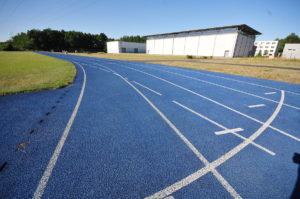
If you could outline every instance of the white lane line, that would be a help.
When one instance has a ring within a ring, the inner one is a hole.
[[[152,92],[160,96],[162,96],[162,94],[152,89],[150,89],[150,88],[135,81],[132,82]]]
[[[140,70],[125,66],[121,66],[129,69],[134,70],[147,75],[155,78],[165,82],[181,89],[191,93],[202,98],[207,100],[218,105],[236,113],[245,117],[258,123],[263,124],[264,122],[258,120],[237,110],[236,110],[225,105],[210,98],[200,94],[196,92],[186,88],[177,84],[167,80],[154,75]],[[269,128],[270,128],[286,136],[299,142],[300,142],[300,138],[298,138],[284,131],[270,125]]]
[[[111,72],[107,70],[100,67],[96,69],[99,69],[106,72]]]
[[[283,90],[278,88],[277,88],[269,86],[261,85],[262,84],[253,83],[241,80],[225,77],[220,76],[211,74],[204,73],[199,71],[192,71],[184,69],[176,68],[177,69],[175,70],[181,71],[183,71],[191,73],[196,73],[201,74],[207,76],[215,77],[228,80],[242,83],[251,85],[260,87],[265,88],[271,89],[279,91]],[[300,95],[300,93],[295,92],[287,90],[284,90],[287,93],[295,94],[296,95]],[[153,66],[143,66],[145,67],[154,68]],[[175,69],[172,68],[174,71]],[[135,65],[137,65],[136,63]],[[139,64],[138,66],[140,66]]]
[[[160,69],[156,68],[151,68],[151,69],[168,73],[183,77],[191,79],[197,81],[202,82],[216,86],[226,89],[230,90],[244,94],[258,98],[275,103],[279,103],[278,101],[267,98],[250,93],[240,90],[236,89],[226,86],[215,83],[208,81],[197,78],[192,77],[185,75],[173,72]],[[284,104],[285,106],[296,109],[296,110],[300,110],[300,107],[298,107],[288,104]]]
[[[220,131],[216,131],[215,134],[218,135],[224,135],[225,134],[237,132],[244,131],[244,129],[240,128],[236,128],[232,129],[227,129]]]
[[[251,108],[254,108],[261,107],[265,106],[265,104],[259,104],[255,105],[250,105],[247,107]]]
[[[206,165],[210,164],[208,161],[197,149],[180,131],[152,102],[137,88],[122,76],[111,69],[108,68],[108,67],[102,66],[115,73],[136,91],[160,116],[169,126],[180,138],[190,149],[199,159],[204,165]],[[226,190],[230,193],[233,198],[242,198],[218,171],[214,169],[210,169],[213,174]],[[154,197],[155,199],[162,198],[169,196],[171,194],[167,194],[165,193],[163,194],[162,194],[158,197]]]
[[[169,197],[162,198],[165,199],[176,199],[172,196],[167,196]]]
[[[84,64],[87,66],[92,68],[101,70],[107,72],[111,72],[103,68],[99,67],[92,66],[87,64]]]
[[[276,94],[276,92],[268,92],[266,93],[263,94],[269,95]]]
[[[85,89],[86,83],[86,74],[84,68],[78,63],[77,63],[80,67],[82,69],[84,78],[80,94],[79,96],[75,107],[60,139],[54,151],[45,171],[44,172],[42,177],[39,182],[38,186],[33,196],[33,199],[39,199],[41,198],[46,187],[49,179],[55,166],[60,154],[66,140],[68,136],[73,123],[76,116],[82,100]]]
[[[208,165],[183,179],[175,183],[156,193],[149,197],[150,198],[160,198],[161,195],[166,195],[166,194],[170,195],[175,192],[195,181],[197,180],[209,172],[213,169],[215,169],[222,164],[234,156],[246,147],[264,132],[265,129],[271,124],[278,114],[282,107],[284,99],[284,91],[281,91],[281,99],[278,105],[273,113],[267,121],[254,133],[246,140],[219,158]]]
[[[229,129],[222,125],[201,114],[180,103],[176,101],[173,101],[173,103],[174,103],[181,107],[198,116],[202,118],[219,127],[226,131],[230,130]],[[276,155],[275,153],[264,147],[258,144],[253,141],[254,142],[250,142],[251,144],[260,149],[268,153],[273,156]],[[245,141],[249,139],[237,133],[231,129],[230,133],[240,138]],[[235,130],[244,130],[240,128],[239,128]]]

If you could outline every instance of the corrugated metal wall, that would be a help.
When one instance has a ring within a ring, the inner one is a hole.
[[[218,30],[197,32],[183,33],[172,35],[165,35],[148,37],[146,42],[147,54],[177,55],[186,55],[205,56],[209,56],[224,57],[225,55],[229,57],[242,57],[249,56],[256,36],[251,36],[241,32],[235,29],[225,29],[223,30]]]

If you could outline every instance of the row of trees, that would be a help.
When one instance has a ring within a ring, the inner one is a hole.
[[[281,52],[279,53],[283,52],[284,47],[286,43],[300,43],[300,39],[298,35],[294,33],[291,33],[291,34],[286,37],[287,38],[281,39],[278,38],[274,39],[279,41],[279,45],[278,52]]]
[[[0,43],[0,50],[21,50],[19,51],[28,50],[32,50],[55,51],[61,51],[96,52],[106,52],[106,42],[115,40],[107,37],[104,33],[96,34],[85,33],[76,31],[53,30],[49,29],[39,30],[33,29],[24,33],[20,33],[12,37],[9,41]],[[138,42],[142,43],[146,41],[146,37],[136,36],[125,36],[120,38],[121,41]]]
[[[141,36],[137,35],[138,36],[124,36],[119,39],[121,41],[133,42],[142,43],[146,43],[146,37]]]

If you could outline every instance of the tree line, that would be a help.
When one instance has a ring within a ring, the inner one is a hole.
[[[298,35],[294,33],[292,33],[286,37],[282,39],[276,38],[275,40],[279,41],[278,53],[279,51],[280,53],[283,52],[284,47],[286,43],[300,43],[300,39]]]
[[[96,34],[85,33],[77,31],[71,31],[57,30],[47,29],[41,30],[33,29],[26,32],[26,33],[22,32],[14,36],[9,40],[5,42],[0,43],[0,50],[17,50],[21,51],[28,50],[57,51],[64,51],[75,52],[73,51],[82,52],[106,52],[106,42],[115,40],[112,38],[108,38],[104,33]],[[119,39],[122,41],[137,42],[142,43],[146,42],[146,37],[136,36],[124,36]]]

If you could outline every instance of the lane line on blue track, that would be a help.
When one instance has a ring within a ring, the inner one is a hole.
[[[97,69],[107,72],[111,72],[107,70],[100,67],[98,68]]]
[[[151,68],[151,69],[168,73],[183,77],[191,79],[197,81],[209,84],[220,87],[226,89],[230,90],[244,94],[258,98],[272,102],[276,103],[280,103],[278,101],[267,98],[250,93],[237,89],[236,89],[226,86],[212,82],[208,81],[193,77],[177,73],[160,69],[156,68]],[[285,106],[296,109],[296,110],[300,110],[300,107],[295,106],[288,104],[284,104]]]
[[[262,124],[264,124],[265,123],[261,121],[252,117],[237,110],[227,106],[210,98],[200,94],[196,92],[186,88],[177,84],[167,80],[154,75],[140,70],[125,66],[120,66],[122,67],[130,69],[147,75],[155,78],[172,85],[186,91],[191,93],[202,98],[207,100],[218,105],[227,109],[238,114],[256,122]],[[282,134],[296,141],[300,142],[300,138],[294,136],[284,131],[270,125],[269,126],[269,127],[277,132]]]
[[[101,70],[107,72],[111,72],[103,68],[99,67],[92,66],[87,64],[83,64],[85,65],[92,68]]]
[[[264,132],[277,116],[281,109],[284,101],[285,95],[284,91],[282,89],[281,93],[281,97],[280,102],[273,113],[265,123],[254,133],[246,140],[240,144],[235,147],[231,150],[216,160],[207,165],[203,168],[190,175],[183,179],[175,183],[156,193],[146,198],[163,198],[160,196],[170,195],[175,192],[195,181],[197,180],[212,170],[215,169],[222,164],[234,156],[246,147]]]
[[[152,92],[160,96],[162,96],[162,94],[150,88],[135,81],[132,82]]]
[[[276,92],[275,92],[268,92],[263,94],[270,95],[276,94]]]
[[[209,165],[210,163],[209,162],[198,150],[180,131],[152,102],[137,88],[127,80],[124,77],[113,70],[105,66],[101,66],[106,68],[111,71],[122,79],[138,93],[160,116],[169,126],[180,138],[190,149],[198,158],[204,165]],[[233,198],[241,198],[241,197],[235,190],[219,172],[215,169],[211,169],[210,171],[222,185],[230,194]],[[163,198],[168,196],[171,194],[166,193],[162,193],[159,197],[155,197],[156,199],[159,198]]]
[[[178,68],[175,69],[174,67],[174,70],[183,71],[191,73],[197,73],[208,76],[224,79],[233,81],[242,83],[251,85],[260,87],[265,88],[266,88],[279,91],[283,90],[287,93],[295,94],[296,95],[300,95],[300,93],[295,92],[287,90],[277,88],[269,86],[267,86],[255,83],[245,81],[241,80],[234,79],[232,78],[224,77],[216,75],[204,73],[197,70],[198,71],[192,71],[181,68],[176,67]],[[136,65],[140,66],[139,64],[133,63]],[[152,68],[154,67],[150,66],[148,67]]]
[[[165,197],[164,199],[176,199],[172,196],[167,196],[169,197]]]
[[[222,125],[203,115],[182,104],[176,101],[173,101],[173,103],[174,103],[188,111],[200,117],[217,126],[224,130],[223,131],[215,132],[216,135],[220,135],[220,132],[224,133],[222,134],[229,133],[230,133],[240,138],[245,141],[246,141],[250,138],[247,138],[235,132],[239,131],[243,131],[243,129],[241,128],[229,129]],[[253,141],[250,141],[250,145],[251,144],[256,147],[260,149],[273,156],[276,155],[275,153],[268,149],[258,144]]]
[[[265,104],[258,104],[256,105],[250,105],[247,107],[252,108],[256,108],[265,106]]]
[[[233,129],[227,129],[220,131],[216,131],[215,134],[218,135],[222,135],[230,133],[234,133],[242,131],[244,131],[244,129],[240,128],[235,128]]]
[[[63,147],[66,140],[68,136],[73,123],[76,116],[82,100],[84,93],[86,85],[86,74],[84,68],[80,65],[82,64],[77,63],[80,68],[82,69],[83,73],[83,81],[81,90],[76,104],[62,135],[54,151],[45,171],[44,172],[42,177],[39,182],[38,186],[33,196],[33,199],[40,199],[42,196],[47,185],[49,179],[55,166]]]

